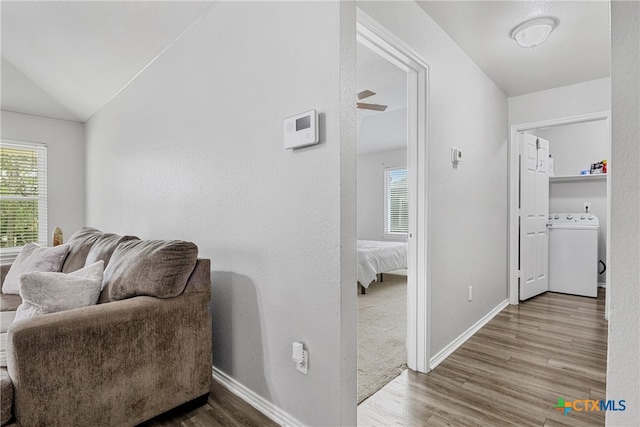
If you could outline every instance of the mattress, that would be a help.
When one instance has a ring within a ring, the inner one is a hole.
[[[401,242],[376,241],[364,240],[358,240],[357,248],[358,256],[358,270],[357,275],[358,281],[363,287],[367,288],[371,282],[375,281],[377,273],[383,273],[399,269],[407,269],[407,242]]]

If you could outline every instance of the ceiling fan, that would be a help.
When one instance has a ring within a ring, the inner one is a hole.
[[[386,105],[357,102],[357,108],[364,109],[379,111],[385,111],[388,106]],[[369,90],[365,90],[358,93],[357,95],[358,101],[372,96],[376,94],[375,92]]]

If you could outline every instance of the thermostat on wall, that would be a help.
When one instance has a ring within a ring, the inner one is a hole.
[[[316,109],[287,118],[284,121],[284,148],[287,149],[299,148],[315,144],[319,142],[318,126],[317,125],[318,122]]]

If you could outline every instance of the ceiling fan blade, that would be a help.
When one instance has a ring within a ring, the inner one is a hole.
[[[387,107],[386,105],[375,104],[361,103],[357,103],[357,108],[364,109],[379,111],[384,111],[388,108]]]
[[[366,90],[359,92],[357,95],[358,100],[364,99],[371,96],[375,95],[376,93],[372,91],[368,90]]]

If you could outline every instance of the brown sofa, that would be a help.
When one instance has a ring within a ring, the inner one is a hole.
[[[24,426],[132,426],[209,393],[211,372],[210,260],[197,259],[197,248],[194,256],[191,249],[183,254],[186,242],[170,241],[142,241],[130,236],[118,236],[85,227],[70,239],[71,249],[62,271],[72,271],[91,261],[102,259],[107,265],[104,278],[105,287],[97,305],[44,315],[13,323],[6,330],[6,347],[7,368],[2,368],[2,423],[7,423],[7,403],[11,401],[13,423]],[[139,265],[135,257],[144,257],[148,274],[136,280],[122,272]],[[194,258],[186,263],[187,275],[171,276],[172,264],[181,256]],[[3,312],[15,310],[20,301],[16,295],[1,295]],[[166,256],[159,249],[177,243],[180,250]],[[2,266],[3,282],[9,266]]]

